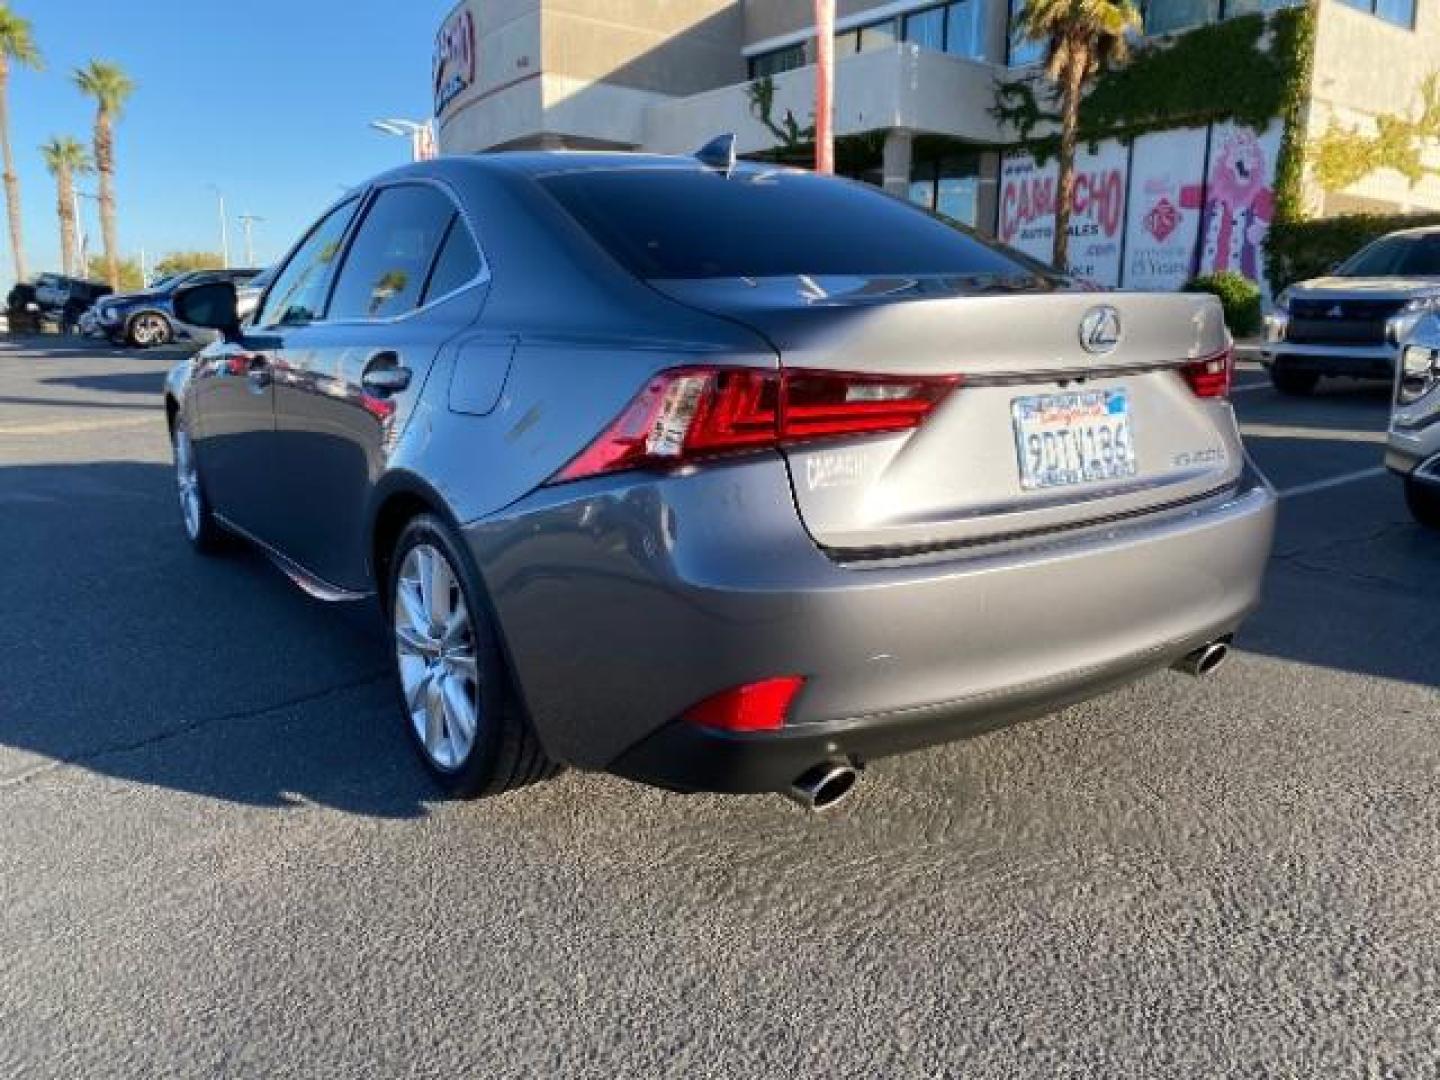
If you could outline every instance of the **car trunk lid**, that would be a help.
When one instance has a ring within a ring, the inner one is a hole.
[[[1186,363],[1226,352],[1229,342],[1219,305],[1209,296],[1068,291],[989,280],[788,277],[768,279],[700,279],[652,283],[674,299],[747,325],[771,341],[784,368],[878,375],[960,375],[961,383],[916,431],[803,443],[785,448],[798,511],[817,543],[836,552],[883,554],[978,543],[1133,515],[1199,498],[1233,484],[1243,467],[1243,450],[1228,401],[1197,396],[1181,370]],[[1103,341],[1114,318],[1119,341]]]

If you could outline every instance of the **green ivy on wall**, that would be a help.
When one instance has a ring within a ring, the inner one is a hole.
[[[1390,168],[1404,175],[1412,187],[1435,170],[1425,167],[1423,156],[1425,147],[1440,138],[1440,73],[1432,73],[1422,84],[1420,98],[1421,108],[1417,116],[1383,115],[1375,117],[1376,131],[1373,135],[1332,123],[1311,146],[1309,156],[1317,183],[1327,193],[1343,190],[1379,169]]]
[[[1266,275],[1272,289],[1277,292],[1295,279],[1285,253],[1295,247],[1296,227],[1305,221],[1304,184],[1307,103],[1312,85],[1315,46],[1316,0],[1311,0],[1305,8],[1297,10],[1296,17],[1279,26],[1287,36],[1284,40],[1277,31],[1275,46],[1287,49],[1293,68],[1285,87],[1278,114],[1283,125],[1275,172],[1273,215],[1265,247]]]
[[[1081,108],[1081,140],[1093,145],[1105,139],[1129,140],[1148,132],[1232,122],[1261,130],[1278,117],[1284,123],[1275,176],[1275,213],[1271,225],[1271,240],[1304,217],[1302,185],[1305,165],[1305,107],[1312,81],[1316,0],[1304,6],[1280,10],[1269,15],[1244,15],[1150,42],[1137,49],[1128,65],[1102,73]],[[1058,136],[1034,134],[1039,128],[1053,126],[1058,119],[1052,89],[1042,75],[1030,75],[996,82],[996,101],[991,114],[1017,131],[1021,143],[1042,162],[1056,153]],[[1285,282],[1272,245],[1267,243],[1267,274],[1272,282]]]
[[[1127,66],[1103,72],[1081,107],[1081,137],[1091,143],[1110,138],[1132,138],[1145,132],[1231,121],[1259,128],[1281,113],[1296,66],[1295,48],[1303,36],[1300,26],[1309,14],[1306,9],[1285,9],[1270,16],[1248,15],[1201,27],[1171,38],[1159,39],[1137,48]],[[993,116],[1016,129],[1020,139],[1042,158],[1053,155],[1058,139],[1053,135],[1033,137],[1037,127],[1058,120],[1050,87],[1042,75],[1034,74],[997,82]]]
[[[776,148],[781,154],[798,151],[813,144],[817,132],[814,123],[802,127],[791,109],[786,109],[783,117],[778,121],[773,117],[775,86],[772,76],[764,76],[750,83],[747,92],[750,112],[774,137],[777,144]]]

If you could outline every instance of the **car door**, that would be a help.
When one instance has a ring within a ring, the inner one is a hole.
[[[368,588],[366,523],[370,497],[441,349],[476,319],[483,299],[483,265],[473,233],[450,193],[436,182],[408,180],[381,187],[371,195],[340,269],[324,318],[286,334],[276,394],[279,471],[288,492],[280,545],[283,552],[325,584],[357,592]]]
[[[275,389],[276,364],[287,331],[306,321],[321,309],[330,285],[346,231],[359,203],[353,198],[327,212],[296,247],[268,293],[259,326],[247,332],[242,342],[216,345],[200,356],[192,377],[196,447],[208,494],[218,514],[259,540],[274,544],[285,509],[276,502]]]

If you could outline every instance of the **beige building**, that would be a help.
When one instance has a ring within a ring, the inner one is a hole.
[[[736,133],[741,154],[801,160],[814,106],[813,0],[464,0],[447,19],[436,51],[436,88],[440,146],[444,153],[527,147],[603,147],[687,153],[723,131]],[[835,123],[840,171],[874,182],[1041,255],[1049,241],[1044,222],[1006,212],[1044,188],[1041,166],[1005,152],[1018,138],[992,115],[996,83],[1039,58],[1038,47],[1011,34],[1011,0],[838,0]],[[1440,0],[1319,0],[1308,125],[1313,135],[1332,123],[1373,130],[1376,116],[1417,105],[1422,79],[1440,65]],[[1217,143],[1234,135],[1219,125],[1164,147],[1118,144],[1092,162],[1094,191],[1116,171],[1125,212],[1112,206],[1091,260],[1075,269],[1108,284],[1130,284],[1138,249],[1128,241],[1142,220],[1160,231],[1179,229],[1195,251],[1192,269],[1225,268],[1229,243],[1240,266],[1241,248],[1269,219],[1258,203],[1229,226],[1210,215],[1208,181],[1219,167]],[[1305,196],[1314,211],[1440,209],[1440,177],[1415,184],[1381,170],[1343,193],[1323,193],[1310,183]],[[1146,31],[1166,34],[1279,5],[1273,0],[1147,0]],[[1271,170],[1279,140],[1277,126],[1240,148]],[[1183,158],[1193,148],[1198,176],[1155,179],[1164,157]],[[1151,207],[1137,204],[1137,184],[1153,195]],[[1163,256],[1146,252],[1147,266],[1159,266]],[[1168,182],[1172,195],[1154,195]]]

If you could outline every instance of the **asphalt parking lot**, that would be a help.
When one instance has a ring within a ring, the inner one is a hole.
[[[327,607],[303,595],[253,553],[206,561],[191,554],[179,528],[158,391],[169,359],[47,341],[0,342],[0,1077],[417,1075],[650,1077],[1432,1077],[1440,1074],[1440,540],[1410,525],[1397,484],[1380,470],[1387,391],[1339,385],[1306,402],[1280,399],[1249,369],[1235,396],[1253,455],[1285,496],[1267,598],[1223,674],[1203,683],[1169,672],[1049,719],[871,767],[858,795],[831,817],[808,816],[780,798],[679,797],[577,772],[498,801],[439,802],[395,722],[379,622],[365,606]]]

